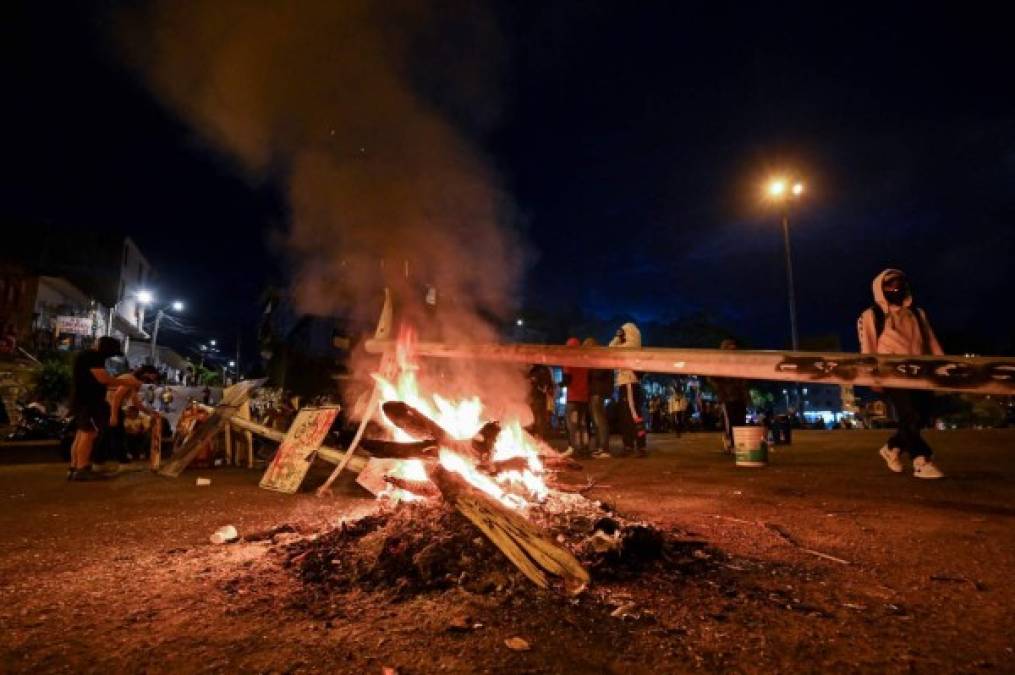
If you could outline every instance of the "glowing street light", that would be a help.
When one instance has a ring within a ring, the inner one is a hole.
[[[779,179],[774,179],[769,184],[767,190],[770,196],[774,198],[780,198],[784,195],[786,188],[786,181]]]
[[[152,292],[148,290],[138,290],[135,296],[138,302],[144,305],[151,305],[154,301],[154,296]]]
[[[209,344],[214,347],[215,345],[216,347],[217,343],[215,339],[213,339],[209,341]]]
[[[516,326],[522,327],[524,325],[524,321],[522,318],[518,318],[516,321]]]
[[[228,363],[228,364],[230,368],[234,368],[236,366],[236,362],[234,360],[230,360]]]
[[[155,366],[159,366],[159,361],[157,347],[157,341],[161,322],[166,312],[166,307],[157,309],[152,336],[151,347],[151,353],[152,361]],[[169,306],[174,312],[182,312],[184,308],[184,303],[180,300],[174,300]],[[154,298],[149,291],[139,291],[138,296],[140,301],[142,292],[147,294],[150,303]]]

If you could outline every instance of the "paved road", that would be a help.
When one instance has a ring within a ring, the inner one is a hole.
[[[174,481],[138,471],[105,483],[67,484],[60,465],[0,466],[0,579],[1,671],[45,670],[146,671],[285,670],[296,662],[329,672],[377,672],[382,664],[403,665],[414,672],[433,672],[439,659],[451,670],[537,671],[549,651],[583,665],[580,671],[679,672],[703,663],[706,669],[734,672],[964,672],[990,667],[999,672],[1015,672],[1015,584],[1015,430],[934,432],[929,435],[948,479],[929,482],[888,472],[876,453],[888,432],[860,431],[799,432],[792,447],[777,450],[768,468],[743,470],[718,453],[715,434],[651,435],[649,459],[590,460],[566,479],[598,485],[590,494],[646,521],[679,527],[725,552],[720,581],[690,577],[651,622],[616,621],[617,639],[593,646],[572,623],[561,623],[550,633],[531,633],[491,599],[479,616],[487,628],[465,636],[450,634],[435,616],[460,609],[468,594],[436,595],[405,603],[340,605],[326,624],[292,605],[292,575],[264,556],[264,545],[214,547],[207,543],[210,532],[229,522],[245,534],[281,523],[329,523],[374,504],[350,479],[339,480],[334,499],[321,499],[311,494],[285,495],[256,488],[261,471],[193,469]],[[536,646],[526,654],[509,654],[502,641],[514,635],[527,636]],[[262,595],[242,596],[255,583],[274,584]],[[584,604],[567,617],[577,625],[588,610]],[[196,475],[212,478],[210,487],[194,487]],[[807,552],[816,551],[850,563],[845,565]],[[638,599],[640,607],[654,601],[649,594]]]

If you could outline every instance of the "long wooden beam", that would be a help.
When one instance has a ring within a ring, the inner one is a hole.
[[[272,441],[280,443],[285,438],[285,433],[238,417],[233,417],[227,422],[232,426],[242,430],[248,431]],[[318,457],[333,464],[340,464],[346,451],[322,445],[317,450]],[[348,462],[347,468],[357,473],[365,467],[367,460],[359,455],[353,455]]]
[[[625,349],[601,347],[570,347],[559,345],[513,344],[451,344],[420,342],[415,345],[416,353],[425,357],[610,369],[622,368],[645,372],[842,385],[855,385],[1003,395],[1015,395],[1015,357],[903,356],[848,353],[813,353],[809,352],[655,348]],[[381,354],[394,348],[394,341],[373,339],[366,342],[367,352]]]

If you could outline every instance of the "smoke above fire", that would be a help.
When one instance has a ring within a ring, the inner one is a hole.
[[[523,245],[511,225],[512,205],[477,143],[498,113],[501,41],[493,18],[475,3],[328,1],[294,3],[221,0],[207,3],[165,1],[122,13],[115,22],[124,53],[158,97],[214,146],[237,159],[250,180],[282,180],[290,206],[286,231],[276,238],[291,265],[294,298],[300,311],[323,315],[351,315],[361,319],[378,315],[384,286],[393,289],[403,316],[427,319],[422,338],[487,340],[495,337],[486,319],[508,316],[514,308],[524,257]],[[424,302],[428,286],[436,290],[438,312]],[[227,224],[242,233],[243,224]]]

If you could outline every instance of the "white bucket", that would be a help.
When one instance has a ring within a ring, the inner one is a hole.
[[[752,467],[763,467],[768,465],[768,445],[766,439],[766,429],[762,426],[738,426],[733,428],[735,462],[737,466]]]

